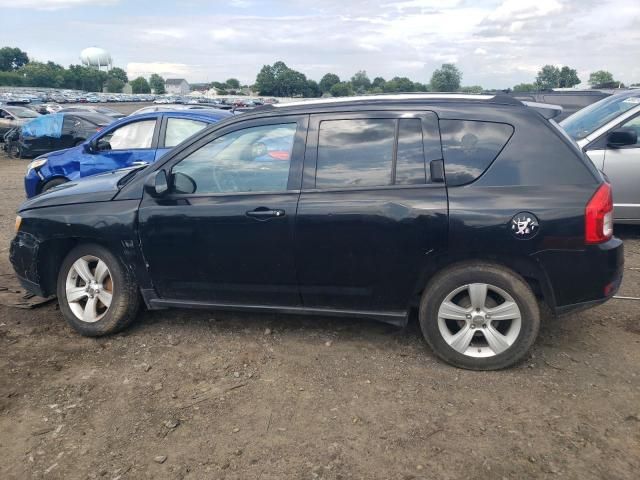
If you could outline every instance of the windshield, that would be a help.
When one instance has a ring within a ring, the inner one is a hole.
[[[564,120],[560,124],[570,136],[577,140],[584,138],[611,120],[630,109],[640,105],[640,92],[636,92],[635,96],[625,95],[616,95],[608,97],[580,110]]]
[[[41,115],[36,112],[23,107],[5,107],[5,109],[15,116],[19,118],[35,118]]]

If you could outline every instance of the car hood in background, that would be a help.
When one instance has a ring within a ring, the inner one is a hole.
[[[18,209],[18,212],[37,208],[84,203],[111,201],[119,191],[118,182],[129,173],[140,167],[132,167],[113,171],[65,183],[53,188],[22,203]]]

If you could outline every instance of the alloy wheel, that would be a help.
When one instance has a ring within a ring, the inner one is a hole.
[[[97,257],[86,255],[74,261],[67,275],[65,289],[68,306],[76,317],[83,322],[93,323],[102,319],[107,312],[111,304],[113,295],[113,282],[111,274],[105,262]]]
[[[484,283],[473,283],[459,287],[448,294],[440,305],[438,312],[438,325],[439,331],[445,341],[456,351],[469,357],[491,357],[502,353],[512,346],[519,336],[522,325],[522,318],[520,309],[511,295],[496,286]]]

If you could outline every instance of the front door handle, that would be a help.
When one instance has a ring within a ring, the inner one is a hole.
[[[266,207],[259,207],[255,209],[247,212],[246,211],[246,215],[252,217],[259,219],[266,219],[274,217],[282,217],[285,215],[285,211],[281,209],[270,209]]]

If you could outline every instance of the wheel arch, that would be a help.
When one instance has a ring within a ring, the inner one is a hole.
[[[134,272],[130,264],[126,259],[123,246],[117,242],[99,238],[89,237],[67,237],[65,238],[54,238],[43,241],[39,246],[37,261],[37,270],[39,273],[39,277],[41,289],[44,296],[54,295],[56,291],[56,286],[58,274],[63,261],[72,249],[80,245],[91,244],[95,244],[103,247],[107,249],[123,263],[124,267]]]
[[[67,182],[71,181],[69,178],[64,175],[60,174],[55,174],[55,175],[45,178],[45,179],[38,182],[37,193],[39,194],[43,192],[43,189],[46,184],[57,179],[62,179],[66,181]]]
[[[529,257],[479,252],[453,252],[449,251],[431,258],[422,270],[411,298],[410,308],[416,308],[419,304],[421,295],[431,279],[441,271],[465,263],[488,263],[511,270],[523,278],[531,289],[538,300],[544,302],[554,313],[556,304],[550,281],[543,269],[535,260]]]

